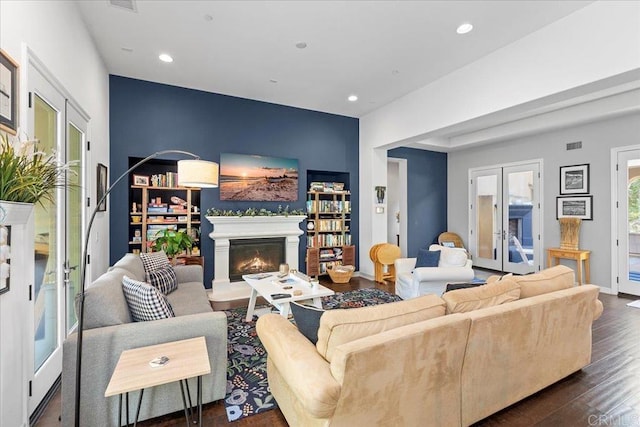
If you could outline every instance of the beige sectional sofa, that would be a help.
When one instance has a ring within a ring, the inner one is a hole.
[[[482,287],[449,292],[442,297],[428,295],[395,303],[348,310],[330,310],[322,314],[316,346],[307,340],[290,322],[278,315],[262,315],[257,324],[258,333],[268,353],[268,375],[271,391],[290,425],[320,426],[365,425],[417,425],[468,426],[579,370],[591,362],[591,323],[600,316],[603,304],[597,299],[599,288],[590,284],[574,288],[573,271],[563,266],[557,266],[537,274],[508,278]]]

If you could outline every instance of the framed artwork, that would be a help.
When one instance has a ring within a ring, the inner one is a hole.
[[[133,174],[133,185],[142,186],[149,186],[149,176],[137,175]]]
[[[0,129],[15,136],[17,128],[18,100],[18,64],[4,51],[0,49]]]
[[[560,169],[560,195],[575,194],[589,194],[589,164],[581,164],[583,165],[561,166]]]
[[[557,197],[557,219],[564,218],[579,218],[583,220],[592,220],[593,218],[592,212],[593,196],[573,196]]]
[[[102,198],[105,194],[107,190],[108,186],[107,187],[108,182],[107,167],[99,162],[97,165],[97,180],[96,178],[97,186],[97,194],[96,192],[97,199],[98,204]],[[102,212],[106,211],[107,207],[107,199],[105,198],[102,203],[98,205],[98,211]]]
[[[10,287],[10,265],[11,251],[10,247],[11,241],[11,226],[5,225],[0,225],[0,294],[8,292]]]
[[[235,201],[298,201],[298,159],[293,159],[254,155],[220,153],[220,200]]]

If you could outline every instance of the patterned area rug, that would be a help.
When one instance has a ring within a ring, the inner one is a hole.
[[[276,408],[277,404],[270,392],[268,385],[266,367],[266,352],[256,333],[255,326],[256,316],[251,323],[244,322],[247,308],[237,308],[226,312],[228,324],[228,356],[227,379],[227,394],[225,400],[225,405],[229,421],[234,421],[244,417]],[[400,297],[378,289],[359,289],[323,298],[323,308],[327,309],[363,307],[391,302],[400,301]]]

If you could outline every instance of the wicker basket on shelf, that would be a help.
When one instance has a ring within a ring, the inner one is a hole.
[[[355,267],[351,265],[339,265],[335,266],[328,266],[327,271],[329,275],[334,283],[348,283],[350,280],[355,270]]]

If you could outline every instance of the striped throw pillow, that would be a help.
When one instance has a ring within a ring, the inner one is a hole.
[[[177,277],[174,270],[172,266],[167,266],[147,273],[148,282],[157,289],[163,294],[166,295],[177,289],[178,287]]]
[[[158,252],[153,252],[141,253],[140,256],[145,272],[147,282],[150,281],[149,277],[149,273],[165,267],[170,266],[169,259],[164,251],[160,251]]]
[[[122,280],[123,291],[128,304],[132,319],[137,322],[142,321],[149,321],[175,317],[174,313],[170,304],[166,299],[167,298],[154,287],[146,283],[132,279],[125,275]]]

